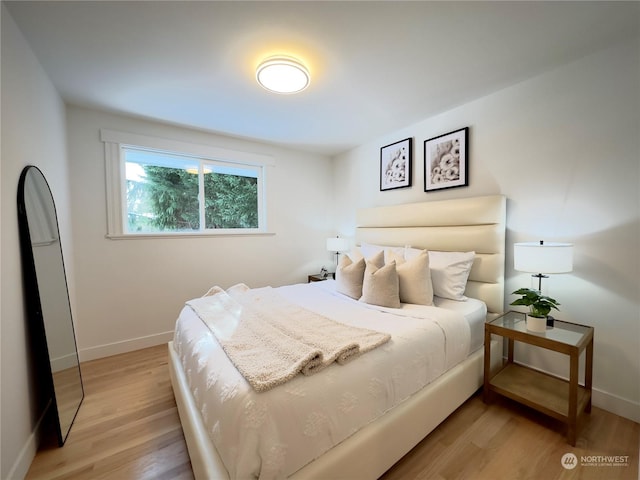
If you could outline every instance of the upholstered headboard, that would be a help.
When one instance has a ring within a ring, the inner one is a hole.
[[[465,293],[468,296],[480,299],[486,303],[488,311],[487,318],[494,318],[503,311],[504,303],[505,226],[506,220],[506,198],[501,195],[487,196],[360,209],[357,213],[356,241],[383,245],[398,246],[410,245],[410,247],[442,251],[475,251],[476,255]]]

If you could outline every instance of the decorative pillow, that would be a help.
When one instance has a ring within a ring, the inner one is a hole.
[[[370,263],[377,268],[382,268],[385,264],[385,252],[381,250],[370,256],[367,256],[365,259],[366,262]]]
[[[384,252],[384,262],[388,263],[392,262],[389,256],[390,252],[392,252],[404,258],[405,252],[405,247],[389,246],[378,245],[370,244],[362,242],[360,246],[360,250],[365,258],[368,259],[377,253]]]
[[[366,260],[366,266],[363,281],[361,301],[366,303],[385,307],[400,308],[399,287],[398,275],[396,269],[396,265],[394,261],[380,268],[371,262]]]
[[[356,262],[353,262],[349,256],[344,255],[340,260],[335,276],[336,284],[336,290],[341,293],[355,299],[359,299],[362,295],[363,283],[363,279],[365,268],[365,261],[363,258]]]
[[[408,261],[392,252],[390,254],[391,259],[396,262],[396,269],[399,281],[399,298],[402,303],[407,303],[423,305],[433,305],[433,291],[432,280],[429,265],[429,256],[426,250],[422,250],[420,254]]]
[[[468,278],[475,258],[475,252],[453,252],[429,251],[429,261],[434,295],[454,300],[463,301],[467,299],[464,295]]]

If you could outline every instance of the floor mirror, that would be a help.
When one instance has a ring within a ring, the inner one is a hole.
[[[59,447],[64,444],[84,397],[84,392],[69,297],[57,216],[53,196],[44,175],[37,167],[27,165],[21,173],[18,189],[18,215],[25,296],[32,357],[39,387],[40,404],[47,409],[56,428]]]

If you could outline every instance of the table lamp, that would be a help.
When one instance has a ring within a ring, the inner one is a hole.
[[[348,251],[349,247],[349,242],[347,238],[333,237],[327,238],[326,243],[326,248],[328,251],[335,252],[336,256],[336,266],[338,263],[338,256],[340,252]]]
[[[531,277],[538,279],[538,291],[542,292],[542,278],[548,278],[547,274],[571,272],[573,267],[573,244],[567,243],[545,243],[541,240],[537,242],[514,243],[514,269],[518,271],[527,272],[538,272]]]

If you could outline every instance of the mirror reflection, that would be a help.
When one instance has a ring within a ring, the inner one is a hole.
[[[42,358],[42,363],[48,363],[48,368],[41,368],[38,374],[48,378],[38,379],[51,386],[45,394],[50,395],[51,405],[57,418],[58,440],[60,445],[64,444],[84,396],[81,374],[68,292],[54,199],[44,176],[37,167],[29,166],[23,170],[20,180],[18,199],[21,231],[21,241],[30,328],[38,330],[33,336],[47,340],[40,347],[47,352],[34,352],[34,358]]]

